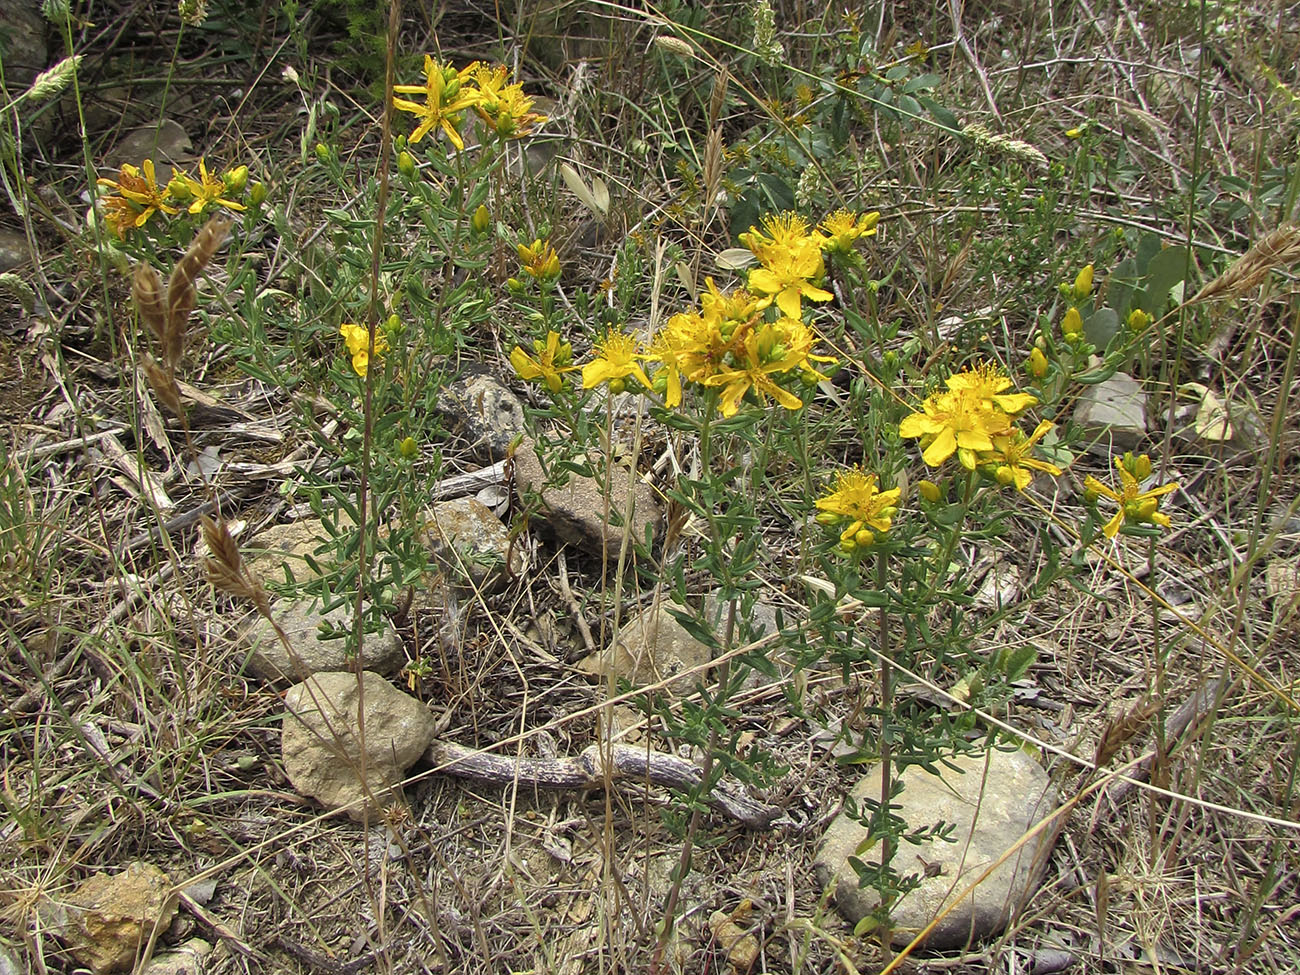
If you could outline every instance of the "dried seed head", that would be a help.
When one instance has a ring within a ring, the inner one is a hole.
[[[1286,225],[1269,233],[1254,245],[1222,274],[1207,284],[1191,299],[1193,303],[1224,295],[1239,297],[1258,284],[1274,269],[1288,267],[1300,260],[1300,225]]]
[[[167,307],[167,328],[163,346],[164,361],[168,368],[174,370],[178,364],[184,347],[188,318],[196,303],[196,282],[200,273],[224,241],[232,223],[231,219],[223,215],[214,215],[198,233],[186,253],[177,264],[169,279],[166,293]]]
[[[153,267],[147,264],[138,264],[134,270],[132,284],[132,294],[141,316],[161,346],[165,343],[167,316],[165,305],[165,294],[161,277]]]
[[[714,80],[710,98],[709,111],[709,123],[711,127],[717,126],[724,103],[730,79],[729,70],[726,66],[722,66]]]
[[[1098,742],[1094,760],[1095,767],[1101,768],[1108,764],[1123,746],[1141,730],[1162,705],[1159,697],[1144,697],[1134,704],[1129,710],[1110,721]]]
[[[184,418],[185,412],[181,399],[179,389],[173,374],[166,370],[150,357],[145,356],[143,360],[144,371],[156,398],[160,405],[179,418]]]

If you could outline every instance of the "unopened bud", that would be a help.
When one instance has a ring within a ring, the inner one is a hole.
[[[471,229],[475,234],[480,235],[484,233],[489,229],[491,222],[491,215],[486,205],[480,204],[472,215],[470,223]]]
[[[416,167],[415,160],[408,151],[402,151],[398,153],[397,164],[397,169],[402,176],[408,179],[413,179],[416,174]]]

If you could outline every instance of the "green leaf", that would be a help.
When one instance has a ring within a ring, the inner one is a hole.
[[[1170,291],[1178,284],[1185,280],[1187,267],[1187,252],[1185,247],[1180,245],[1163,249],[1151,259],[1147,269],[1148,282],[1146,286],[1142,308],[1154,317],[1158,317],[1163,313],[1168,302]]]
[[[1034,646],[1027,644],[1005,654],[1001,662],[1002,667],[1009,681],[1013,682],[1022,678],[1027,672],[1036,659],[1036,651]]]
[[[1084,335],[1087,341],[1098,348],[1106,348],[1119,329],[1119,316],[1113,308],[1101,308],[1094,311],[1084,323]]]

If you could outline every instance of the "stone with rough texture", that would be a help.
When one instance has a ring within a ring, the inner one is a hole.
[[[111,164],[118,167],[126,163],[137,166],[143,165],[143,160],[150,159],[154,161],[156,179],[161,186],[171,179],[175,166],[185,170],[195,158],[191,138],[181,125],[172,119],[163,119],[160,123],[147,125],[131,130],[118,141],[109,157]]]
[[[619,523],[627,506],[628,493],[632,491],[633,505],[630,527],[635,540],[643,540],[659,521],[660,512],[650,488],[623,466],[615,464],[610,472],[610,488],[607,501],[600,481],[568,471],[568,481],[562,486],[544,487],[546,476],[533,444],[524,442],[514,456],[514,480],[521,500],[531,491],[540,491],[542,503],[535,520],[560,540],[583,548],[597,555],[604,549],[610,559],[617,559],[623,541],[624,529]]]
[[[422,703],[394,687],[379,675],[368,671],[360,675],[345,672],[318,674],[290,688],[285,696],[286,712],[282,728],[282,754],[285,771],[294,788],[333,810],[349,805],[348,815],[359,822],[364,815],[362,799],[368,792],[367,811],[372,820],[380,811],[370,799],[384,805],[402,797],[399,784],[407,768],[416,762],[432,742],[436,730],[434,717]],[[364,688],[365,782],[369,789],[362,789],[361,764],[361,740],[358,727],[359,682]]]
[[[205,959],[213,952],[213,945],[199,938],[192,938],[174,950],[156,955],[152,961],[141,969],[140,975],[201,975]]]
[[[31,261],[31,253],[26,236],[18,231],[0,228],[0,272],[6,272]]]
[[[294,581],[301,584],[319,577],[305,562],[308,555],[318,560],[322,566],[331,565],[333,557],[328,548],[330,537],[321,520],[313,518],[268,527],[253,539],[242,553],[246,567],[253,576],[266,584],[284,584],[286,567]],[[351,526],[351,519],[340,512],[340,527]]]
[[[657,608],[653,606],[627,621],[621,628],[612,653],[608,649],[591,654],[578,663],[578,670],[602,678],[626,679],[635,686],[643,686],[700,667],[691,677],[675,681],[671,686],[678,692],[689,691],[695,683],[706,680],[704,670],[712,656],[709,647],[694,638],[672,615],[667,604],[659,604]]]
[[[3,55],[5,84],[11,95],[18,95],[28,88],[39,73],[50,67],[46,23],[41,14],[40,3],[35,0],[7,0],[0,4],[0,51]]]
[[[272,606],[272,613],[288,638],[294,652],[290,654],[268,621],[256,614],[241,635],[241,642],[250,649],[246,667],[257,676],[270,683],[299,681],[314,673],[345,670],[351,665],[346,653],[347,638],[321,639],[322,626],[331,626],[336,630],[349,630],[353,627],[354,607],[348,603],[323,614],[311,598],[295,601],[279,601]],[[401,640],[393,627],[386,619],[380,632],[364,634],[362,659],[364,667],[382,674],[395,674],[406,661]]]
[[[476,499],[467,497],[454,499],[436,504],[426,525],[425,537],[432,552],[458,578],[468,578],[474,587],[492,591],[523,571],[522,553],[518,547],[512,547],[508,530],[498,517],[485,505]]]
[[[473,455],[485,462],[494,462],[506,458],[511,443],[525,431],[523,407],[519,400],[506,386],[480,366],[471,366],[444,389],[437,405],[451,432],[465,441]]]
[[[893,942],[898,946],[907,943],[986,869],[1056,806],[1056,793],[1040,766],[1024,752],[993,750],[981,755],[955,756],[951,760],[964,774],[939,765],[942,777],[936,777],[913,765],[902,774],[903,792],[893,803],[894,811],[913,830],[943,822],[953,824],[955,843],[932,839],[919,845],[902,843],[893,865],[902,874],[927,874],[917,888],[903,897],[894,912]],[[944,951],[993,936],[1005,926],[1012,911],[1024,902],[1041,875],[1035,863],[1041,837],[1036,837],[1016,852],[976,888],[973,899],[966,896],[927,938],[926,946]],[[834,884],[833,895],[838,911],[854,925],[872,911],[877,902],[873,889],[859,887],[857,876],[848,861],[868,838],[865,826],[842,811],[828,828],[814,865],[819,880],[824,886]],[[864,798],[880,799],[880,774],[877,766],[855,785],[851,793],[865,817]],[[861,857],[866,862],[879,862],[879,843]]]
[[[95,874],[84,883],[64,902],[68,923],[65,935],[76,958],[97,973],[124,971],[132,969],[139,952],[147,945],[156,927],[160,932],[165,930],[177,912],[177,900],[170,895],[171,882],[165,873],[153,865],[134,861],[118,874]]]
[[[1075,409],[1074,417],[1087,436],[1109,450],[1130,450],[1136,447],[1146,433],[1147,425],[1146,399],[1140,383],[1127,373],[1118,372],[1105,381],[1084,387]]]

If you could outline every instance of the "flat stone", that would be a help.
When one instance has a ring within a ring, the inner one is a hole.
[[[523,570],[523,557],[519,546],[512,546],[508,530],[491,509],[476,499],[466,497],[441,502],[435,505],[426,524],[425,537],[431,551],[456,577],[466,578],[475,588],[492,591],[505,584],[510,578],[519,576]]]
[[[1023,751],[992,750],[982,755],[957,755],[950,760],[961,772],[939,765],[941,776],[934,776],[913,765],[900,775],[904,790],[893,802],[894,812],[915,830],[942,822],[955,825],[953,843],[934,838],[917,845],[903,842],[892,863],[900,875],[925,874],[917,888],[903,897],[894,910],[892,940],[897,945],[906,944],[973,883],[977,877],[1057,805],[1056,792],[1041,767]],[[1041,837],[1034,838],[1015,853],[957,905],[926,939],[927,947],[945,951],[993,937],[1004,928],[1012,912],[1022,905],[1042,875],[1036,864]],[[878,902],[874,889],[861,887],[849,861],[869,837],[865,826],[842,811],[828,828],[813,867],[821,884],[831,886],[838,911],[853,925],[872,912]],[[876,766],[850,790],[864,817],[867,810],[863,799],[880,799],[880,773]],[[880,848],[878,843],[859,859],[879,864]]]
[[[1089,438],[1098,441],[1102,447],[1121,451],[1134,449],[1146,434],[1147,428],[1146,397],[1139,382],[1126,373],[1118,372],[1105,381],[1084,387],[1075,408],[1074,417]]]
[[[251,574],[265,584],[285,585],[285,568],[294,582],[299,584],[317,579],[319,575],[308,566],[306,559],[309,555],[327,568],[333,567],[333,557],[328,548],[332,541],[320,518],[313,518],[270,526],[253,539],[242,553],[245,564]],[[340,511],[338,516],[340,527],[352,525],[351,519]]]
[[[291,655],[268,620],[257,614],[240,635],[240,642],[249,650],[247,669],[268,683],[286,683],[302,680],[315,673],[347,670],[353,663],[346,653],[347,639],[319,639],[324,629],[347,630],[352,629],[355,608],[349,603],[323,614],[312,599],[282,600],[273,604],[272,613],[294,649]],[[381,631],[363,635],[362,654],[364,668],[383,674],[394,674],[407,662],[401,641],[392,624],[385,620]]]
[[[134,861],[118,874],[99,873],[91,877],[67,898],[65,906],[69,926],[63,931],[74,956],[98,974],[130,970],[155,929],[165,930],[177,912],[177,900],[170,894],[171,882],[164,872],[151,864]]]
[[[535,517],[538,523],[561,541],[576,545],[596,555],[603,549],[610,559],[617,559],[623,541],[624,527],[619,523],[626,508],[630,491],[633,499],[631,526],[634,540],[640,541],[658,524],[661,514],[651,489],[624,466],[615,464],[609,472],[610,484],[607,498],[598,479],[567,472],[567,481],[561,486],[544,487],[547,479],[533,443],[525,442],[516,452],[514,458],[514,481],[521,500],[531,491],[540,491],[542,504]]]
[[[47,26],[40,12],[40,3],[35,0],[8,0],[0,5],[0,34],[4,39],[4,65],[5,83],[11,95],[18,95],[29,87],[37,75],[49,67],[49,53],[46,37]]]
[[[140,975],[202,975],[205,960],[213,952],[213,945],[199,938],[192,938],[173,951],[158,954],[140,971]]]
[[[523,405],[503,383],[481,366],[470,366],[443,390],[437,406],[451,432],[466,442],[472,454],[482,462],[495,462],[505,458],[513,441],[525,432]]]
[[[628,620],[621,628],[612,650],[608,648],[589,655],[576,664],[581,672],[604,679],[626,680],[635,686],[647,685],[692,670],[696,671],[688,678],[684,677],[670,686],[678,692],[688,691],[697,683],[705,680],[705,669],[712,657],[710,648],[693,637],[672,615],[666,603],[651,607]]]
[[[282,728],[282,754],[285,771],[294,788],[332,810],[349,806],[348,815],[359,822],[367,811],[372,820],[381,811],[375,806],[403,800],[399,784],[408,768],[416,762],[432,742],[437,728],[434,717],[421,702],[399,690],[379,675],[368,671],[359,676],[350,672],[319,673],[290,688],[285,697],[286,713]],[[358,724],[359,685],[364,688],[364,763],[366,788],[362,788],[362,739]]]

